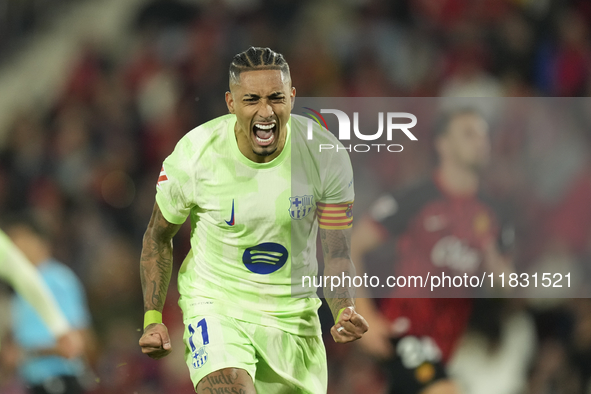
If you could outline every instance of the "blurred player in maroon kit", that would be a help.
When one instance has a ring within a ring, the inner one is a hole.
[[[352,258],[363,273],[362,257],[385,242],[392,236],[397,237],[395,276],[426,275],[470,276],[509,271],[510,260],[505,254],[512,240],[512,230],[502,219],[495,206],[479,189],[479,177],[490,158],[490,146],[487,123],[478,112],[470,109],[461,109],[448,114],[435,132],[435,147],[440,161],[432,178],[400,194],[387,194],[377,200],[366,217],[357,225],[352,238]],[[372,330],[359,344],[369,353],[384,361],[390,382],[390,394],[445,394],[460,393],[459,389],[447,376],[444,365],[449,358],[459,338],[466,329],[472,308],[472,300],[468,298],[417,298],[431,296],[429,282],[425,289],[412,286],[395,288],[389,298],[383,299],[378,310],[371,299],[357,299],[358,309],[366,318]],[[469,297],[474,294],[471,289],[455,288],[446,282],[445,297]]]

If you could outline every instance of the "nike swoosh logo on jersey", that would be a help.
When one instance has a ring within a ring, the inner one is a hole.
[[[229,226],[233,226],[235,224],[234,217],[234,199],[232,202],[232,208],[231,217],[230,221],[225,221]]]

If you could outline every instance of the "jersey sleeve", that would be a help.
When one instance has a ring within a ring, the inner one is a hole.
[[[352,227],[353,217],[354,186],[353,177],[353,172],[349,156],[345,150],[341,150],[333,153],[329,162],[325,170],[324,185],[324,192],[321,200],[317,204],[317,210],[319,221],[319,227],[323,229],[346,229]]]
[[[179,142],[172,153],[165,159],[158,179],[157,186],[156,200],[161,211],[166,220],[174,224],[183,224],[186,220],[193,205],[194,187],[192,173],[193,169],[190,167],[192,152],[191,145],[187,139],[183,138]]]
[[[14,289],[14,290],[33,306],[54,336],[58,337],[66,333],[70,328],[68,323],[63,313],[59,310],[58,306],[46,285],[42,280],[37,270],[16,247],[4,233],[0,231],[0,277],[8,282]]]

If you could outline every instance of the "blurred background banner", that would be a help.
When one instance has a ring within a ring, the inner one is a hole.
[[[585,297],[591,246],[591,163],[589,159],[589,96],[591,92],[591,6],[587,0],[306,0],[219,0],[5,0],[0,2],[0,218],[22,209],[32,212],[48,230],[53,256],[72,269],[84,285],[97,345],[89,366],[96,374],[91,393],[193,393],[183,358],[182,323],[174,282],[170,288],[164,318],[172,334],[174,353],[158,363],[142,355],[138,347],[143,313],[138,265],[142,236],[150,216],[162,162],[185,132],[227,111],[223,96],[228,88],[228,66],[233,56],[251,46],[267,46],[285,55],[298,96],[294,111],[303,115],[304,108],[323,109],[319,102],[304,104],[302,98],[376,97],[376,109],[389,100],[417,117],[415,142],[402,135],[403,152],[351,153],[356,185],[355,228],[371,219],[383,225],[364,228],[384,235],[384,243],[364,255],[365,270],[395,266],[402,230],[371,210],[387,194],[400,203],[398,195],[432,178],[438,163],[433,133],[441,105],[451,97],[470,96],[469,103],[484,103],[481,113],[489,123],[490,157],[479,178],[479,186],[491,199],[499,202],[515,231],[509,252],[515,273],[571,273],[571,286],[540,293],[521,285],[497,297],[515,297],[474,306],[471,320],[449,363],[449,373],[467,393],[588,393],[591,386],[591,301]],[[378,361],[358,346],[336,346],[326,334],[330,393],[385,393],[385,373]],[[15,372],[23,354],[5,338],[0,353],[0,393],[25,394],[26,386]],[[0,326],[3,338],[11,337],[8,306],[13,293],[3,287],[0,305]],[[175,239],[175,266],[177,270],[190,246],[186,226]],[[327,328],[333,323],[324,306],[319,312]],[[371,110],[362,109],[359,117],[374,122]],[[327,122],[335,122],[335,114],[322,114]],[[544,96],[554,99],[509,98]],[[430,229],[442,225],[432,219]],[[379,292],[365,296],[388,297]]]

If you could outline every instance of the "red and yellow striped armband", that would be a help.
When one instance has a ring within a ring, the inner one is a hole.
[[[319,227],[323,229],[331,229],[335,230],[352,228],[353,218],[353,201],[334,204],[317,203],[317,210],[319,221]]]

